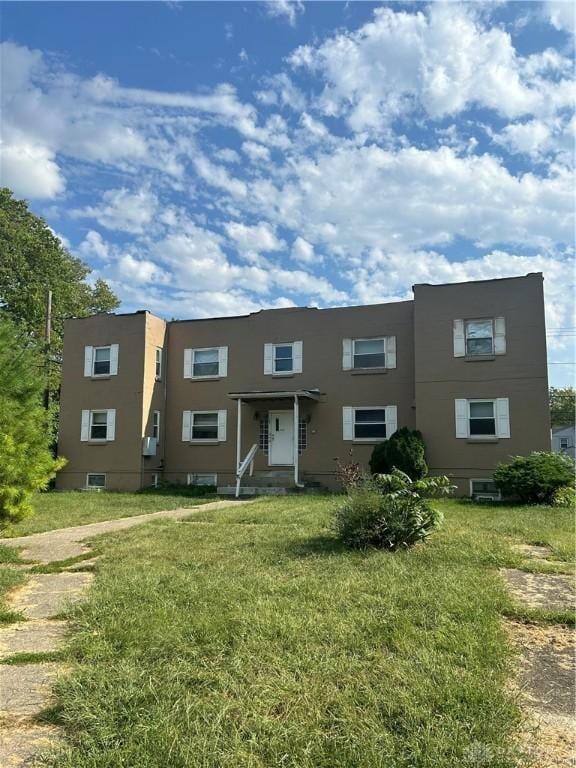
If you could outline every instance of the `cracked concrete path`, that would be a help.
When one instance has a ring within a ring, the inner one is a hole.
[[[5,768],[30,768],[41,765],[36,758],[38,754],[56,745],[59,741],[60,733],[58,727],[45,725],[31,725],[24,722],[0,726],[0,767]]]
[[[0,627],[0,660],[16,654],[27,653],[44,653],[56,651],[62,647],[67,629],[66,621],[50,620],[35,620],[37,621],[20,622]]]
[[[36,715],[53,704],[52,688],[62,670],[61,664],[47,662],[18,665],[0,665],[0,715],[12,717],[26,715]]]
[[[574,581],[572,576],[556,574],[532,573],[516,569],[501,569],[500,572],[507,583],[511,595],[518,601],[533,608],[554,609],[570,609],[574,607],[575,598]]]
[[[26,619],[45,619],[57,616],[63,612],[71,605],[80,601],[83,594],[93,580],[93,574],[88,572],[62,572],[58,573],[30,575],[25,583],[15,588],[10,594],[6,602],[10,609],[21,612]]]
[[[242,501],[221,501],[211,502],[193,507],[162,511],[124,518],[59,529],[21,537],[0,540],[0,545],[18,548],[22,548],[21,557],[26,560],[30,560],[44,564],[76,557],[91,551],[83,542],[100,534],[120,530],[145,523],[157,519],[181,519],[190,515],[199,510],[206,511],[232,506],[254,503],[253,499]]]

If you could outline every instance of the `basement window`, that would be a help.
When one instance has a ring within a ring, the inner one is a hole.
[[[106,474],[100,473],[88,473],[86,479],[86,487],[89,489],[96,489],[100,490],[105,489],[106,485]]]

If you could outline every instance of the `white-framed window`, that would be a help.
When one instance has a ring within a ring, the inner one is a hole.
[[[183,411],[182,440],[186,442],[222,442],[226,440],[226,434],[227,410],[217,410],[209,411]]]
[[[220,378],[227,376],[228,351],[228,347],[211,347],[209,348],[193,348],[184,350],[184,378],[197,379]]]
[[[563,451],[568,450],[569,446],[569,441],[567,437],[560,437],[559,440],[559,446],[561,451]]]
[[[81,441],[92,441],[96,442],[113,441],[115,438],[115,421],[116,413],[115,409],[95,409],[93,410],[83,410],[81,422]]]
[[[363,370],[396,368],[396,336],[383,336],[382,337],[360,338],[343,338],[343,353],[342,364],[343,370]]]
[[[106,488],[106,473],[88,473],[86,476],[86,488],[91,489],[97,489],[101,490]]]
[[[217,486],[217,473],[188,473],[187,478],[187,485],[206,486]]]
[[[158,488],[159,482],[159,474],[157,473],[153,473],[152,476],[152,487],[157,488]]]
[[[152,426],[152,436],[158,441],[160,437],[160,411],[157,410],[153,411]]]
[[[470,496],[473,498],[500,500],[501,498],[501,493],[491,478],[470,479]]]
[[[156,381],[160,381],[162,377],[162,348],[155,348],[155,377]]]
[[[467,438],[478,440],[510,437],[509,402],[508,398],[479,398],[475,399],[455,399],[456,438]]]
[[[287,375],[297,373],[302,373],[303,341],[292,341],[294,342],[270,343],[264,345],[264,373],[268,375]]]
[[[118,370],[119,344],[112,344],[104,346],[86,346],[84,354],[84,377],[105,377],[117,375]]]
[[[506,339],[505,320],[502,316],[494,318],[456,319],[453,323],[454,357],[478,357],[504,354],[506,350]]]
[[[380,442],[390,437],[397,430],[397,405],[389,406],[369,406],[343,407],[343,440],[364,441],[374,443]]]

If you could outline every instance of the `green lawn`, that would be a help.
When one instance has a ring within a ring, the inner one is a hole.
[[[66,527],[119,518],[184,507],[197,506],[213,499],[166,493],[126,493],[69,491],[71,492],[50,492],[37,495],[34,504],[34,515],[23,520],[4,533],[7,536],[21,536]]]
[[[89,599],[76,610],[70,652],[73,674],[59,686],[61,706],[52,716],[65,725],[71,746],[49,764],[55,768],[450,768],[466,764],[466,750],[476,743],[488,745],[495,756],[490,768],[515,766],[513,735],[519,727],[520,714],[508,685],[513,659],[501,626],[501,613],[514,611],[495,568],[521,563],[508,547],[511,542],[548,542],[560,557],[567,557],[573,540],[571,511],[483,506],[445,501],[446,524],[425,546],[399,553],[344,551],[328,529],[333,497],[302,497],[260,501],[250,506],[192,513],[189,522],[158,521],[103,538],[104,552]]]

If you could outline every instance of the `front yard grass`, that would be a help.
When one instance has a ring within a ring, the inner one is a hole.
[[[34,515],[27,518],[10,527],[4,534],[9,537],[23,536],[55,529],[144,514],[159,511],[196,506],[213,500],[217,497],[194,497],[190,495],[158,492],[140,493],[88,492],[76,491],[54,491],[38,494],[34,501]]]
[[[450,768],[467,764],[479,745],[491,751],[493,768],[509,768],[517,764],[514,743],[522,715],[508,685],[514,660],[501,625],[501,613],[513,610],[496,567],[519,564],[509,543],[548,542],[560,557],[568,557],[572,538],[572,514],[567,510],[481,506],[453,501],[444,502],[445,525],[427,544],[406,552],[346,552],[327,527],[334,498],[299,497],[259,501],[249,506],[191,513],[189,522],[159,521],[98,539],[104,552],[89,599],[76,609],[69,653],[74,673],[59,685],[60,707],[53,715],[64,725],[71,745],[49,764],[55,768],[353,768]]]

